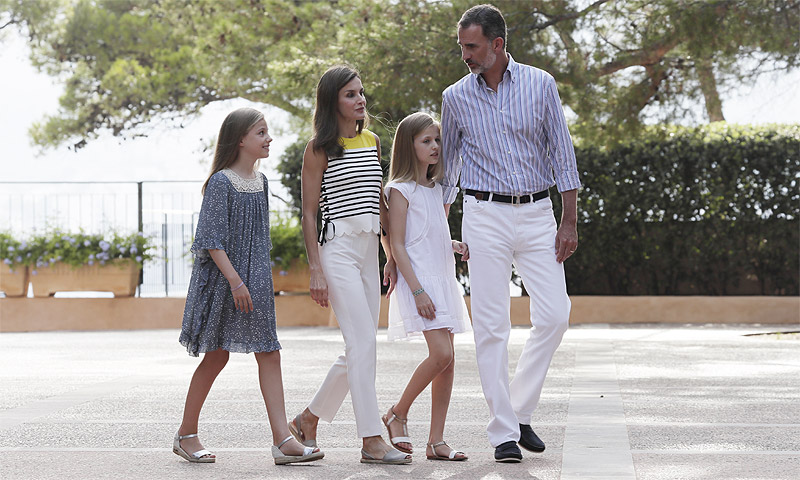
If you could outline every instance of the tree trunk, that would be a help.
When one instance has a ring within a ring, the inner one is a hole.
[[[713,70],[712,64],[709,59],[702,59],[698,61],[696,66],[702,92],[705,98],[706,110],[710,122],[725,121],[716,81]]]

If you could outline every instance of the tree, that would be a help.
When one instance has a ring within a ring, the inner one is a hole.
[[[579,139],[602,145],[639,131],[644,119],[649,116],[666,123],[692,116],[694,104],[703,105],[708,121],[723,121],[721,91],[754,82],[759,75],[768,71],[796,69],[800,60],[800,37],[796,33],[800,21],[800,1],[750,0],[637,0],[621,2],[598,0],[580,8],[586,2],[533,0],[529,2],[501,1],[510,27],[509,48],[521,61],[539,66],[552,73],[560,83],[562,100],[577,116],[573,131]]]
[[[442,90],[467,72],[458,59],[454,24],[472,0],[419,1],[342,0],[327,2],[293,0],[1,0],[0,25],[19,25],[32,42],[34,63],[47,72],[67,79],[60,109],[31,130],[35,141],[43,146],[70,143],[77,148],[106,130],[120,136],[146,135],[152,119],[168,119],[178,123],[210,102],[237,97],[277,106],[308,125],[316,80],[332,63],[349,62],[361,70],[367,86],[371,112],[379,118],[374,128],[388,139],[392,124],[415,110],[438,111]],[[529,0],[496,0],[509,24],[508,48],[516,60],[541,67],[557,77],[563,102],[575,113],[572,129],[577,140],[603,146],[636,133],[646,119],[666,121],[685,118],[694,104],[704,104],[708,120],[722,120],[721,91],[755,79],[766,70],[796,68],[800,46],[795,27],[800,23],[800,1],[760,0],[633,0],[627,1]]]

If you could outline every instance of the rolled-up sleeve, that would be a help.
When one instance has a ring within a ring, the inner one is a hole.
[[[552,76],[547,75],[547,79],[545,87],[545,112],[546,118],[545,127],[548,149],[548,159],[552,167],[556,184],[559,192],[580,188],[581,184],[579,177],[573,145],[566,121],[555,81]]]
[[[451,204],[454,202],[458,192],[457,184],[461,170],[462,162],[460,155],[460,134],[454,114],[454,109],[449,104],[452,100],[446,89],[443,95],[441,124],[442,126],[442,158],[444,169],[444,176],[441,182],[443,189],[443,200],[445,204]]]

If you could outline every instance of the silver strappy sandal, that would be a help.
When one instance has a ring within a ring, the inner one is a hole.
[[[185,451],[180,445],[180,441],[185,439],[197,437],[197,433],[180,436],[178,432],[176,432],[173,444],[173,452],[192,463],[215,463],[215,457],[212,457],[213,453],[205,449],[202,449],[191,454]]]
[[[451,448],[445,441],[441,441],[433,444],[428,444],[431,448],[433,455],[426,455],[427,459],[432,460],[457,461],[463,461],[468,459],[465,453]],[[436,448],[442,446],[447,446],[451,449],[448,455],[440,455],[436,450]]]
[[[318,446],[315,439],[306,439],[302,431],[301,420],[302,413],[296,416],[293,420],[288,423],[288,428],[289,430],[298,442],[306,446],[315,448]]]
[[[401,447],[397,444],[402,443],[407,443],[412,446],[412,442],[408,432],[407,423],[407,419],[400,418],[395,414],[392,406],[390,409],[391,414],[391,418],[389,418],[388,413],[382,417],[382,420],[387,429],[390,439],[391,444],[398,450],[403,453],[412,454],[414,450]],[[396,420],[402,427],[403,436],[398,436],[392,437],[391,430],[389,425]]]
[[[380,459],[374,457],[368,453],[362,448],[361,453],[362,456],[360,462],[370,464],[390,464],[395,465],[410,464],[412,461],[412,457],[393,448],[391,449]]]
[[[324,458],[324,453],[315,447],[304,446],[303,455],[285,455],[280,449],[283,445],[294,438],[291,434],[278,445],[273,445],[271,449],[272,456],[276,465],[283,465],[293,463],[309,462],[318,460]]]

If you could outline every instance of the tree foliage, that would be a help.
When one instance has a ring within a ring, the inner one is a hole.
[[[311,1],[293,0],[0,0],[0,27],[18,26],[29,37],[36,66],[66,80],[60,108],[32,129],[34,140],[41,145],[73,144],[77,148],[104,131],[123,136],[147,135],[150,120],[168,118],[178,123],[210,102],[237,97],[277,106],[307,123],[312,109],[314,86],[321,73],[333,63],[348,62],[362,70],[372,112],[380,121],[375,128],[384,135],[400,118],[416,110],[438,111],[443,89],[466,73],[455,40],[455,23],[472,1],[366,0]],[[710,120],[722,120],[721,91],[753,80],[766,70],[794,68],[798,65],[800,2],[783,0],[631,0],[627,1],[533,0],[497,0],[509,24],[508,50],[517,60],[544,68],[558,79],[563,103],[575,113],[572,129],[576,139],[605,146],[638,131],[646,117],[664,121],[684,118],[702,104]]]

